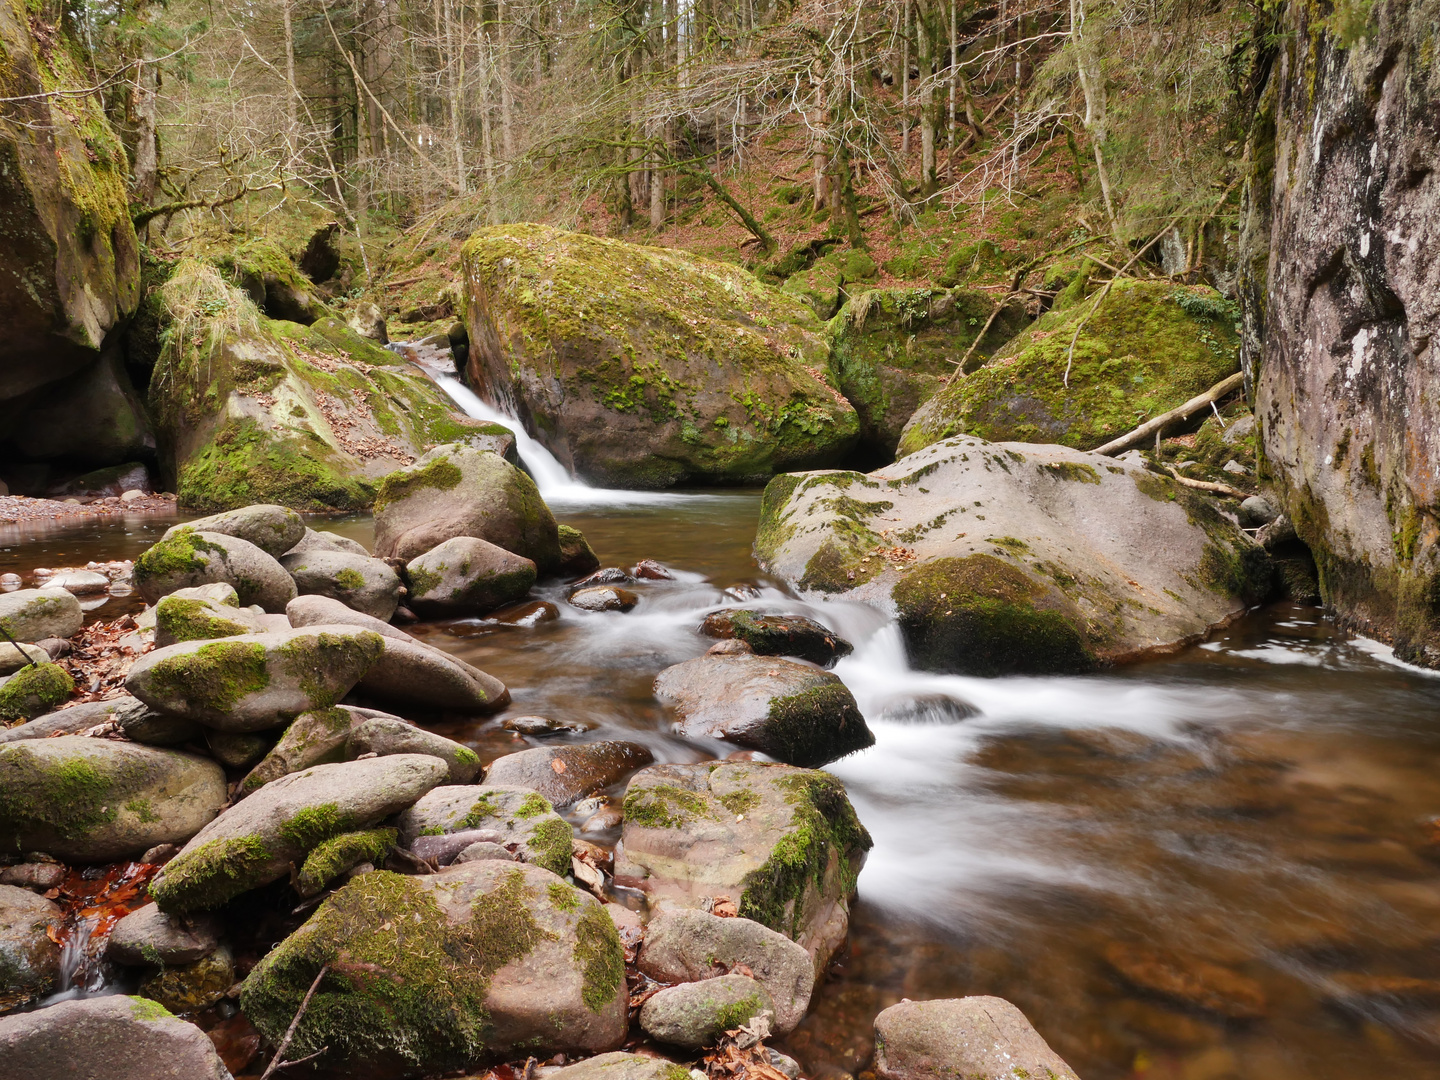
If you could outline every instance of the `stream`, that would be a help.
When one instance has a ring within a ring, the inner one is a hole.
[[[474,747],[486,760],[536,743],[501,729],[502,717],[536,714],[589,726],[575,741],[624,738],[645,742],[661,761],[698,761],[734,748],[674,737],[649,687],[661,668],[702,653],[710,642],[696,631],[704,613],[726,605],[811,615],[856,644],[835,670],[856,695],[878,745],[833,765],[876,842],[861,877],[849,942],[798,1031],[778,1043],[819,1080],[835,1080],[870,1069],[872,1017],[897,1000],[989,993],[1012,999],[1085,1080],[1139,1077],[1184,1080],[1348,1080],[1440,1074],[1440,677],[1397,662],[1385,646],[1341,632],[1319,609],[1282,605],[1256,611],[1210,641],[1169,658],[1086,677],[980,679],[920,673],[909,668],[896,626],[875,610],[848,603],[802,604],[757,569],[751,551],[759,505],[758,490],[646,493],[599,491],[573,481],[544,449],[522,434],[517,449],[559,519],[582,530],[606,566],[658,559],[676,579],[638,583],[639,605],[630,614],[582,612],[564,603],[562,582],[542,582],[527,602],[487,617],[418,624],[412,631],[504,680],[514,702],[499,718],[446,721],[435,729]],[[0,533],[0,573],[33,569],[136,556],[177,519],[135,516],[80,524],[5,527]],[[370,545],[368,515],[311,520]],[[471,414],[517,426],[455,384],[446,388]],[[1226,1018],[1204,1003],[1206,993],[1251,1001],[1245,1015]],[[89,615],[108,619],[141,607],[137,596],[114,596]]]

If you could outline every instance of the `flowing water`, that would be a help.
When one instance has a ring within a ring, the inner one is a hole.
[[[860,879],[850,945],[816,995],[811,1015],[783,1044],[817,1078],[861,1074],[871,1067],[871,1019],[899,999],[992,993],[1014,1000],[1086,1080],[1138,1077],[1184,1080],[1367,1080],[1382,1076],[1440,1077],[1440,678],[1397,663],[1386,648],[1341,632],[1316,609],[1282,606],[1254,613],[1208,643],[1163,660],[1087,677],[972,679],[911,671],[894,625],[867,607],[798,603],[759,570],[750,554],[760,494],[746,491],[638,495],[590,490],[549,469],[543,449],[521,439],[520,451],[561,520],[580,528],[608,566],[655,558],[671,568],[676,580],[639,583],[640,605],[629,614],[580,612],[564,603],[561,583],[541,584],[532,603],[494,616],[418,625],[416,633],[504,679],[515,698],[504,717],[537,713],[590,726],[576,741],[621,737],[644,741],[661,760],[697,760],[730,750],[674,737],[649,689],[656,672],[707,647],[696,629],[704,613],[726,604],[811,614],[857,645],[836,670],[854,692],[877,737],[876,747],[834,764],[876,843]],[[0,535],[0,571],[138,554],[169,522],[139,519]],[[441,724],[489,758],[534,743],[500,729],[500,717]],[[370,520],[356,516],[312,523],[369,542]],[[129,600],[117,597],[94,614],[111,618]]]

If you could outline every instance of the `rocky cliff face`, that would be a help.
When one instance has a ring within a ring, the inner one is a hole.
[[[139,293],[138,243],[129,215],[126,187],[127,158],[95,95],[44,96],[56,91],[80,89],[91,83],[64,28],[49,25],[17,0],[0,0],[0,97],[11,98],[0,111],[0,310],[5,316],[0,345],[0,415],[9,436],[36,405],[49,405],[53,384],[79,374],[89,399],[97,385],[106,390],[106,427],[120,433],[92,446],[81,436],[59,449],[78,466],[108,465],[135,457],[147,444],[144,416],[120,364],[100,360],[107,336],[136,306]],[[11,447],[14,456],[31,457],[25,445]]]
[[[1401,657],[1440,667],[1440,361],[1435,336],[1440,320],[1440,73],[1435,54],[1440,0],[1382,0],[1366,10],[1344,4],[1327,15],[1313,5],[1293,4],[1276,71],[1276,130],[1265,340],[1255,387],[1269,465],[1283,486],[1298,531],[1315,553],[1325,600],[1356,628],[1392,641]]]

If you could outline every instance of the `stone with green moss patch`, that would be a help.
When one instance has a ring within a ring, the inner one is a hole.
[[[0,595],[0,629],[17,642],[33,642],[52,637],[68,638],[80,630],[84,620],[83,611],[77,598],[63,588],[47,589],[22,589]]]
[[[469,1070],[488,1060],[524,1054],[583,1053],[612,1049],[624,1038],[623,953],[613,927],[604,941],[586,929],[596,917],[609,919],[596,900],[575,890],[562,907],[551,898],[559,879],[541,868],[493,861],[464,863],[439,875],[408,877],[380,871],[360,876],[332,895],[307,923],[268,954],[243,983],[241,1007],[267,1038],[281,1038],[322,966],[329,966],[290,1044],[301,1054],[329,1047],[327,1057],[336,1067],[423,1074]],[[579,941],[591,942],[594,952],[579,949]]]
[[[74,680],[65,669],[54,663],[37,663],[25,666],[16,673],[0,681],[0,721],[25,721],[52,711],[68,699],[75,689]]]
[[[169,595],[160,600],[155,609],[156,644],[160,649],[181,642],[216,639],[254,633],[260,630],[259,622],[246,610],[226,605],[204,598]]]
[[[773,1014],[774,1006],[769,994],[758,982],[742,974],[730,974],[662,989],[644,1002],[640,1014],[640,1023],[646,1033],[659,1042],[695,1050],[716,1045],[725,1032],[737,1030],[764,1012]]]
[[[418,614],[430,618],[483,613],[523,598],[535,583],[537,572],[534,562],[486,540],[471,536],[457,536],[443,542],[408,563],[406,569],[410,585],[409,606]]]
[[[294,888],[302,898],[317,895],[334,880],[364,862],[379,864],[396,845],[397,831],[393,828],[380,829],[341,833],[322,841],[310,850],[295,880]]]
[[[270,613],[280,613],[296,594],[295,584],[280,564],[258,547],[243,538],[182,527],[144,551],[135,563],[134,581],[142,596],[150,603],[178,590],[226,583],[234,588],[243,607],[257,604]]]
[[[299,594],[327,596],[340,601],[350,608],[385,622],[389,621],[398,605],[402,587],[399,575],[383,560],[346,551],[332,550],[309,550],[284,556],[280,563],[294,580]]]
[[[407,846],[420,836],[448,834],[474,829],[490,829],[500,833],[502,845],[518,845],[518,855],[525,861],[562,875],[570,871],[572,827],[554,811],[551,804],[534,790],[516,786],[489,784],[477,785],[456,785],[437,787],[399,817],[401,846]]]

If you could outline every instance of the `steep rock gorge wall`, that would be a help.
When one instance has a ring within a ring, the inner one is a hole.
[[[1440,326],[1440,118],[1440,0],[1379,0],[1367,6],[1350,1],[1336,11],[1299,1],[1290,5],[1272,77],[1275,133],[1264,338],[1253,386],[1269,467],[1282,486],[1297,530],[1316,555],[1325,600],[1351,626],[1393,642],[1401,658],[1440,667],[1440,360],[1434,335]]]

